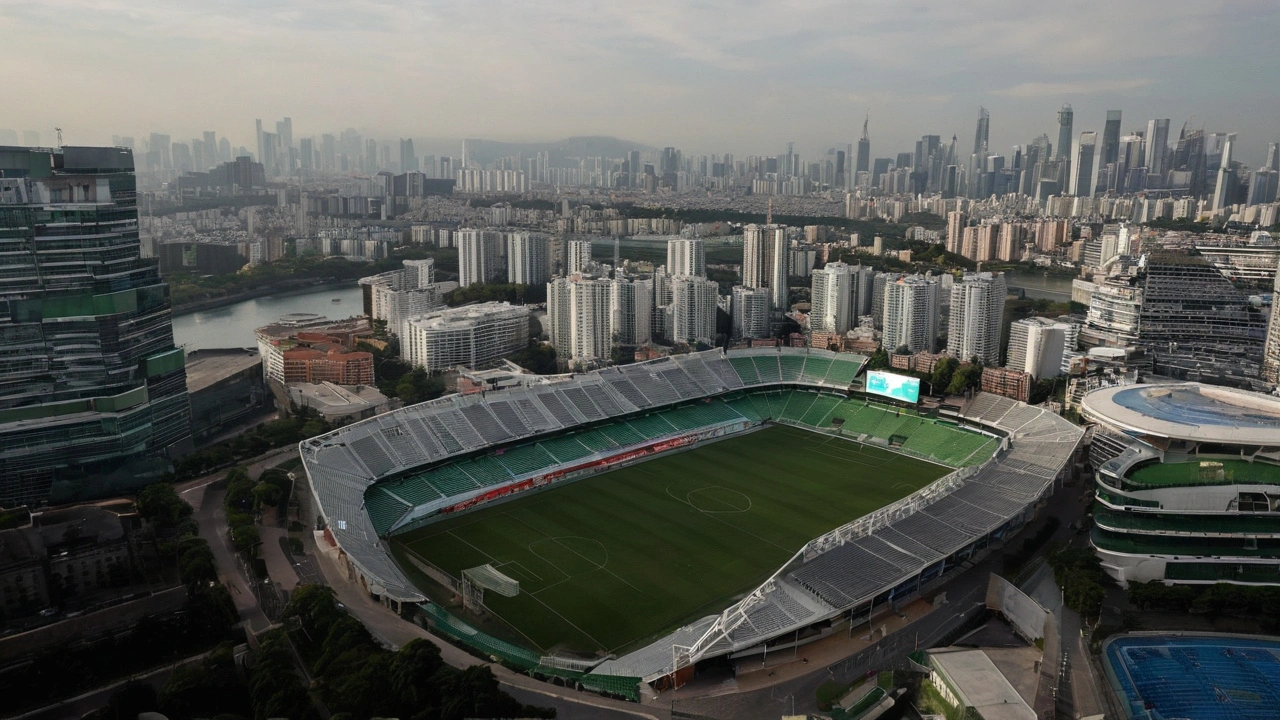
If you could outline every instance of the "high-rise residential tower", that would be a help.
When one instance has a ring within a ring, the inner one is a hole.
[[[744,227],[742,277],[744,286],[770,290],[771,312],[776,315],[783,313],[789,308],[788,285],[790,255],[787,244],[785,226],[752,224]]]
[[[872,269],[859,266],[851,266],[841,262],[829,262],[821,269],[813,271],[811,281],[811,301],[812,307],[809,318],[810,330],[814,332],[844,334],[857,325],[857,318],[870,312],[869,303],[863,300],[868,297],[873,275]]]
[[[705,276],[705,248],[702,238],[681,238],[671,238],[667,245],[667,273],[673,276]]]
[[[121,148],[64,147],[57,150],[4,147],[0,149],[0,255],[6,268],[0,286],[0,412],[0,506],[60,502],[129,491],[164,478],[174,458],[190,446],[190,417],[183,350],[174,346],[168,286],[160,279],[157,260],[141,258],[132,151]]]
[[[539,285],[547,282],[549,275],[549,241],[547,236],[541,233],[520,231],[506,234],[507,268],[507,282],[516,284]]]
[[[506,270],[505,253],[506,249],[502,232],[497,231],[474,229],[460,229],[456,232],[457,244],[459,251],[459,284],[464,287],[474,284],[494,281],[502,277]]]
[[[914,275],[897,279],[885,285],[883,305],[883,346],[891,352],[905,346],[910,353],[932,352],[934,348],[939,312],[939,283],[936,278]]]
[[[1004,273],[965,273],[961,280],[952,285],[950,308],[947,352],[955,358],[965,361],[975,356],[985,365],[994,366],[999,363],[1000,333],[1007,288]]]

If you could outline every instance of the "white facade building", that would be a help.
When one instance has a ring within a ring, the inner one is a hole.
[[[592,240],[578,238],[569,240],[566,248],[567,252],[565,274],[572,275],[588,271],[592,263]]]
[[[703,240],[699,238],[685,238],[681,237],[669,239],[667,246],[667,272],[673,276],[691,276],[704,277],[706,272],[705,263],[705,249]]]
[[[789,299],[787,283],[790,272],[790,257],[785,226],[752,224],[744,227],[742,274],[742,284],[747,287],[769,289],[771,309],[774,314],[784,314],[789,308]]]
[[[917,275],[899,278],[885,285],[883,305],[883,347],[891,352],[905,345],[911,353],[932,352],[936,341],[939,312],[939,282],[935,278]]]
[[[696,277],[677,277],[672,279],[672,300],[669,313],[671,317],[669,337],[673,342],[713,342],[716,335],[716,314],[718,306],[718,283],[704,278]]]
[[[1034,379],[1052,378],[1062,374],[1065,356],[1075,349],[1074,341],[1077,331],[1076,325],[1042,317],[1031,317],[1011,323],[1006,368],[1029,373]]]
[[[401,340],[401,354],[408,362],[432,372],[458,366],[481,368],[525,347],[529,337],[529,308],[497,302],[486,302],[462,307],[439,310],[411,319],[405,323],[406,333]]]
[[[770,330],[770,300],[768,290],[741,286],[732,288],[731,312],[733,325],[733,335],[735,339],[768,337]]]
[[[976,356],[984,365],[995,366],[999,365],[1000,332],[1007,291],[1006,281],[1003,273],[965,273],[961,281],[954,284],[951,293],[947,352],[962,362]]]
[[[506,233],[507,282],[515,284],[540,285],[547,282],[549,275],[549,241],[547,236],[541,233],[523,231]]]
[[[456,234],[459,253],[459,283],[463,288],[473,284],[491,282],[501,278],[506,274],[505,246],[503,234],[497,231],[473,229],[459,229]]]
[[[829,262],[821,269],[812,271],[811,294],[810,330],[816,332],[844,334],[857,325],[858,317],[871,313],[869,300],[873,271],[860,265],[851,266],[841,262]]]

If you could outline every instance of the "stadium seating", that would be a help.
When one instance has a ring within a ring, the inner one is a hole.
[[[729,361],[732,367],[740,378],[742,383],[747,386],[760,384],[761,380],[750,357],[731,357]]]
[[[598,408],[584,390],[580,388],[567,388],[561,391],[563,396],[569,399],[575,409],[585,418],[589,420],[597,420],[605,417],[604,413]]]
[[[788,394],[790,395],[779,416],[783,420],[798,423],[817,397],[817,394],[808,392],[793,391]]]
[[[630,380],[624,378],[610,380],[610,384],[625,398],[633,405],[638,408],[643,408],[648,407],[652,404],[636,387]]]
[[[369,435],[352,441],[351,448],[361,462],[376,476],[382,475],[395,468],[396,464],[382,447],[374,435]]]
[[[481,456],[461,465],[462,469],[475,480],[479,485],[486,486],[494,485],[506,482],[512,479],[511,473],[498,460],[491,456]]]
[[[592,400],[600,409],[604,413],[605,417],[615,417],[634,410],[631,408],[624,409],[611,394],[609,389],[606,384],[601,384],[590,390],[590,396]]]
[[[579,442],[593,452],[600,452],[612,449],[617,448],[618,444],[612,441],[608,436],[597,429],[591,429],[586,431],[580,432],[575,436]]]
[[[555,464],[555,460],[547,451],[537,444],[529,444],[510,449],[495,457],[515,476],[520,476],[537,472]]]
[[[639,443],[645,440],[644,436],[637,431],[625,422],[603,425],[598,430],[619,446],[627,446]]]
[[[646,438],[653,439],[675,432],[676,428],[659,414],[652,414],[628,420],[628,425]]]
[[[832,363],[831,359],[810,356],[806,358],[801,378],[802,381],[817,384],[822,383],[831,367]]]
[[[398,500],[389,493],[379,488],[375,488],[375,491],[367,494],[365,500],[366,509],[373,524],[381,532],[385,532],[412,507]]]
[[[539,444],[560,463],[569,462],[590,455],[592,451],[578,441],[576,434],[542,441]]]
[[[817,428],[827,427],[826,419],[841,402],[838,398],[828,395],[818,395],[808,410],[798,421],[802,424]]]
[[[582,420],[574,415],[561,401],[557,393],[552,391],[536,394],[537,400],[541,402],[548,411],[562,427],[572,427],[582,422]]]
[[[456,465],[450,464],[430,471],[426,476],[425,481],[445,497],[449,497],[476,490],[479,486],[468,474],[464,472]]]
[[[786,355],[781,355],[779,359],[781,378],[783,382],[798,382],[801,378],[806,359],[802,356]]]
[[[443,497],[436,489],[427,484],[421,474],[406,479],[388,484],[384,487],[398,497],[416,506],[437,500]]]
[[[737,395],[727,401],[728,405],[741,415],[746,418],[755,422],[759,422],[764,419],[760,414],[754,402],[750,396],[742,395]]]
[[[397,426],[381,429],[378,433],[393,452],[396,460],[400,466],[409,467],[415,467],[428,463],[431,458],[405,428]]]
[[[471,405],[461,408],[460,412],[483,439],[485,444],[496,444],[511,438],[510,434],[486,407],[481,405]]]
[[[780,383],[782,379],[778,356],[773,354],[767,355],[758,355],[751,358],[756,370],[756,372],[761,381],[767,383]]]
[[[824,380],[824,384],[841,387],[847,387],[852,381],[862,366],[864,358],[860,356],[853,356],[859,358],[855,361],[851,359],[834,359]]]
[[[530,430],[510,402],[499,400],[494,400],[487,403],[489,409],[511,436],[522,437],[529,434]]]

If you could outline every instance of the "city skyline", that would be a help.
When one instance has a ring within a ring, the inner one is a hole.
[[[4,122],[20,131],[34,128],[51,145],[54,126],[62,127],[68,144],[104,143],[112,135],[140,135],[152,129],[181,139],[212,129],[252,149],[254,117],[294,117],[297,138],[350,127],[384,138],[414,137],[421,152],[468,137],[515,141],[551,141],[574,135],[612,135],[650,146],[674,145],[702,152],[776,152],[790,140],[807,156],[857,139],[868,110],[873,156],[905,148],[923,132],[970,137],[979,105],[991,111],[990,149],[1000,151],[1051,130],[1054,112],[1064,102],[1075,106],[1075,131],[1103,130],[1106,110],[1123,109],[1126,134],[1150,118],[1195,119],[1192,126],[1240,133],[1237,155],[1252,165],[1274,138],[1268,119],[1280,111],[1280,100],[1267,96],[1269,38],[1280,23],[1280,9],[1263,2],[1235,2],[1231,13],[1190,3],[1071,4],[1036,9],[995,0],[961,8],[904,9],[895,4],[753,5],[728,11],[716,5],[693,9],[666,3],[622,11],[609,7],[514,8],[500,12],[447,3],[318,7],[288,4],[262,9],[227,2],[198,8],[58,2],[13,8],[0,23],[15,39],[16,63],[8,65],[14,93],[32,99]],[[55,21],[74,42],[58,55],[35,52],[41,28]],[[68,76],[71,91],[54,94],[39,79],[51,71]],[[105,79],[127,70],[139,78],[130,88]],[[318,56],[315,47],[339,42],[346,51]],[[1104,8],[1110,21],[1093,21]]]

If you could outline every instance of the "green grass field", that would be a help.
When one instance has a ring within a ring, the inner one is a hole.
[[[414,553],[458,578],[465,569],[488,563],[520,582],[520,594],[510,598],[486,591],[485,602],[521,642],[542,651],[619,652],[634,648],[692,620],[722,610],[766,578],[811,539],[907,495],[949,472],[948,468],[841,439],[786,427],[775,426],[585,479],[524,498],[450,518],[392,539],[397,553]]]

